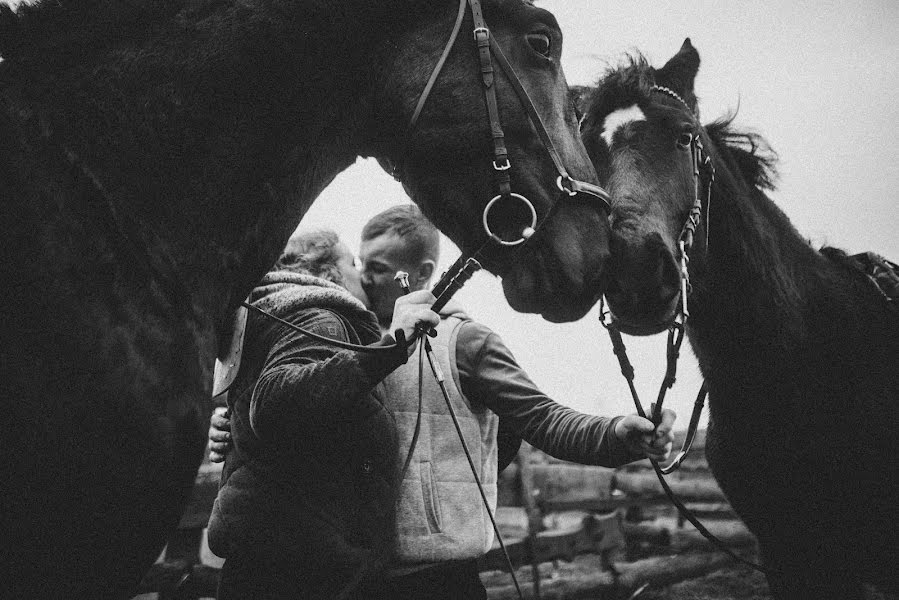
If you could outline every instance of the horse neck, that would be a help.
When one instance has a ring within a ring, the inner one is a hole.
[[[233,7],[219,5],[221,23],[214,31],[198,36],[196,27],[166,26],[158,37],[135,41],[132,48],[89,54],[90,61],[66,65],[65,72],[22,74],[14,92],[19,104],[36,109],[53,133],[51,140],[85,172],[117,213],[127,220],[121,233],[142,247],[157,270],[178,281],[193,295],[193,305],[218,320],[246,294],[277,257],[288,238],[319,192],[357,156],[355,135],[362,117],[370,55],[385,30],[371,24],[384,22],[393,6],[377,2],[334,3],[306,2],[302,17],[292,20],[257,7],[252,15],[234,16]]]
[[[776,364],[779,357],[795,348],[803,335],[807,278],[817,254],[799,234],[782,211],[761,191],[739,177],[734,166],[718,161],[707,223],[709,229],[708,248],[700,248],[703,254],[691,263],[691,281],[694,291],[691,297],[690,338],[701,363],[708,367],[725,356],[729,367],[738,368],[733,359],[739,357],[766,364]]]

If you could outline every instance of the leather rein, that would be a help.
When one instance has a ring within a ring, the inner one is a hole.
[[[634,384],[634,369],[629,360],[619,327],[613,313],[605,307],[604,297],[600,310],[600,321],[609,334],[621,371],[627,382],[637,411],[641,417],[651,419],[656,426],[661,422],[661,412],[666,393],[675,384],[677,364],[689,314],[687,299],[692,290],[689,280],[689,253],[692,248],[696,231],[705,211],[706,221],[706,249],[708,249],[709,216],[712,188],[715,178],[715,169],[710,157],[705,153],[700,132],[701,128],[694,112],[682,97],[667,87],[653,85],[651,91],[664,94],[673,98],[686,107],[697,122],[697,131],[691,133],[689,142],[677,141],[680,147],[690,151],[690,156],[694,186],[694,199],[678,240],[680,276],[680,297],[679,308],[668,327],[666,372],[660,387],[652,413],[649,418],[645,412]],[[770,574],[772,570],[739,556],[705,527],[674,493],[664,477],[680,467],[692,446],[707,395],[707,382],[703,381],[695,401],[684,442],[681,449],[671,463],[663,467],[655,459],[649,459],[666,495],[682,516],[716,547],[738,562],[765,574]],[[703,203],[701,170],[704,166],[708,174],[704,208]]]

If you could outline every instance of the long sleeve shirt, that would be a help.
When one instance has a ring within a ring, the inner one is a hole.
[[[557,458],[574,462],[612,467],[643,458],[641,454],[630,452],[614,432],[615,423],[623,417],[610,418],[585,414],[557,403],[540,390],[520,366],[498,335],[485,326],[474,321],[467,321],[460,327],[456,347],[456,360],[462,392],[470,401],[482,403],[500,416],[503,427],[513,431],[530,444]]]

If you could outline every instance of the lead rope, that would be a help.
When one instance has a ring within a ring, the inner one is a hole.
[[[708,530],[677,497],[665,479],[664,475],[674,470],[671,466],[662,468],[656,460],[650,458],[649,460],[666,495],[682,516],[688,521],[708,540],[720,550],[738,562],[754,569],[766,575],[772,574],[771,570],[741,557],[734,552],[723,542]],[[613,351],[618,359],[622,373],[627,380],[635,406],[639,415],[647,419],[634,384],[634,370],[627,356],[625,347],[619,330],[614,320],[610,320],[607,324],[604,320],[603,324],[609,333],[613,346]],[[706,386],[704,382],[694,405],[694,409],[685,446],[687,451],[692,442],[706,395]],[[675,460],[678,466],[685,456],[687,452],[683,450]],[[655,413],[659,412],[657,403]]]

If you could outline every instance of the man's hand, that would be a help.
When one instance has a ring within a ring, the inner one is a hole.
[[[402,330],[408,340],[412,338],[417,326],[436,327],[440,321],[440,316],[429,308],[436,299],[430,291],[420,290],[400,297],[396,300],[391,325],[391,331]],[[414,350],[416,345],[413,341],[408,347],[409,356]]]
[[[672,448],[673,438],[671,431],[677,414],[668,409],[662,409],[662,421],[657,428],[650,421],[635,414],[627,415],[616,423],[615,433],[619,439],[623,440],[631,452],[642,453],[649,458],[659,461],[663,461],[667,459]]]
[[[209,443],[209,455],[210,461],[215,463],[224,462],[227,453],[232,449],[230,416],[226,407],[216,407],[213,412],[208,433]]]

